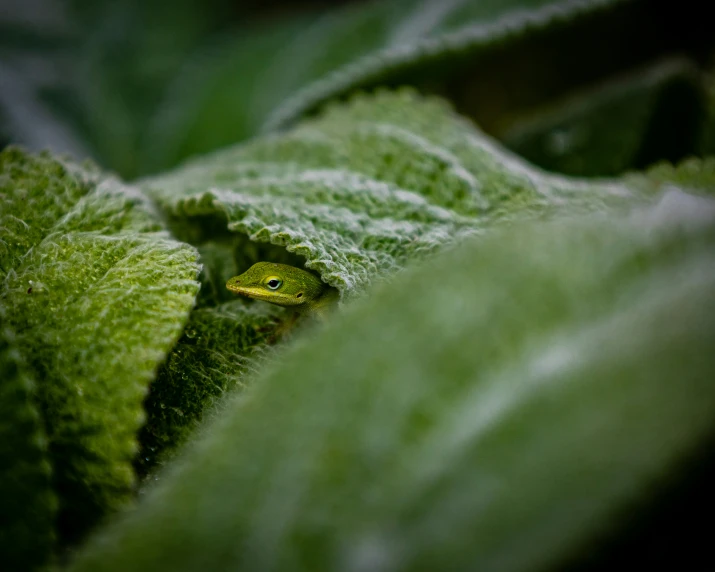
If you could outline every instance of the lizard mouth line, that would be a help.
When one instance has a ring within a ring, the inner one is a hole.
[[[275,303],[277,297],[276,296],[266,292],[261,288],[237,286],[226,287],[231,292],[248,298],[260,300]]]

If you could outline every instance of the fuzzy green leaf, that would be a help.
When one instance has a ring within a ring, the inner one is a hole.
[[[141,450],[135,464],[139,473],[145,476],[158,463],[164,463],[180,444],[185,442],[229,391],[244,387],[247,370],[251,368],[253,355],[264,346],[280,315],[272,306],[255,304],[248,306],[240,299],[213,307],[197,309],[193,312],[180,340],[170,353],[153,383],[145,405],[148,420],[139,433]]]
[[[30,570],[44,563],[49,557],[54,544],[53,524],[56,508],[56,498],[50,485],[50,468],[47,458],[47,443],[41,418],[33,396],[35,386],[10,329],[4,327],[0,334],[0,467],[0,551],[5,566],[14,571]],[[0,305],[0,324],[4,323],[3,309]]]
[[[56,526],[63,540],[74,540],[97,520],[129,499],[134,481],[131,463],[136,451],[135,435],[143,420],[142,402],[157,368],[178,337],[198,292],[196,250],[169,238],[145,197],[139,191],[76,165],[61,163],[45,155],[32,156],[11,147],[0,154],[0,197],[2,201],[0,247],[0,306],[3,311],[3,326],[12,333],[13,345],[37,383],[31,393],[49,442],[47,454],[52,468],[52,487],[60,502]]]
[[[204,265],[204,285],[198,304],[208,307],[227,302],[226,280],[259,260],[281,261],[318,270],[325,281],[339,288],[347,300],[359,295],[375,279],[390,276],[410,263],[473,234],[483,234],[500,221],[630,206],[652,197],[656,189],[674,182],[664,177],[631,175],[627,178],[589,182],[545,173],[510,154],[438,100],[421,98],[409,90],[354,97],[349,103],[331,106],[322,116],[284,134],[267,137],[192,162],[170,174],[146,180],[141,184],[170,213],[175,233],[200,248]],[[215,321],[215,336],[208,321],[198,329],[203,343],[175,348],[154,385],[148,411],[149,420],[141,438],[140,472],[144,473],[186,439],[203,415],[203,403],[213,403],[216,395],[236,385],[246,362],[265,341],[265,336],[255,336],[255,330],[271,329],[266,316],[245,312],[240,322]],[[694,160],[689,171],[703,175],[707,184],[708,165]],[[245,343],[241,348],[234,344],[233,336]]]
[[[715,358],[715,308],[711,302],[715,284],[715,203],[674,190],[661,204],[627,217],[602,217],[514,228],[482,238],[413,269],[333,321],[321,334],[297,344],[248,393],[228,405],[221,420],[133,511],[100,534],[77,559],[72,571],[111,570],[387,570],[478,569],[511,572],[544,570],[589,555],[623,512],[654,501],[668,478],[678,480],[681,463],[693,457],[715,429]]]
[[[710,194],[715,194],[715,157],[709,157],[703,160],[692,158],[675,165],[664,163],[656,164],[646,171],[648,178],[663,188],[689,189]]]
[[[656,184],[627,185],[619,180],[588,182],[545,174],[509,153],[455,113],[441,100],[423,98],[408,89],[371,96],[358,95],[348,104],[333,105],[320,118],[306,122],[287,133],[267,137],[196,160],[171,173],[143,181],[142,186],[171,216],[175,234],[200,248],[204,265],[204,287],[198,303],[207,307],[227,302],[226,280],[259,260],[283,261],[317,270],[326,282],[340,289],[346,301],[359,295],[375,279],[389,277],[409,263],[504,220],[629,205],[648,196]],[[204,403],[212,403],[216,395],[236,385],[248,359],[267,339],[254,331],[270,329],[269,316],[246,312],[238,322],[226,321],[213,314],[215,332],[204,318],[197,330],[203,343],[177,346],[157,378],[148,405],[148,423],[141,436],[140,472],[144,473],[183,442],[203,416]]]
[[[142,186],[173,216],[176,233],[195,243],[214,238],[227,228],[253,241],[275,243],[304,258],[306,267],[319,271],[324,280],[351,298],[379,275],[392,274],[411,260],[421,258],[440,247],[486,229],[496,221],[561,212],[591,211],[636,202],[648,194],[646,186],[628,185],[618,179],[589,182],[546,174],[504,150],[473,126],[452,112],[441,100],[422,98],[407,90],[355,97],[348,105],[335,105],[319,118],[306,122],[285,134],[270,136],[195,161],[172,173],[143,181]]]

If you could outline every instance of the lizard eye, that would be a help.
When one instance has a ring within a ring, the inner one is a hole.
[[[271,278],[267,283],[268,288],[273,290],[277,290],[282,284],[282,280],[275,278]]]

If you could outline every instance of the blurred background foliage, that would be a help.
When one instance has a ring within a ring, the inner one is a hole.
[[[0,12],[0,144],[16,142],[33,149],[47,148],[81,157],[89,156],[128,180],[164,170],[188,157],[241,141],[315,110],[326,99],[377,86],[412,85],[447,97],[459,111],[514,150],[543,168],[581,176],[613,175],[657,162],[715,153],[715,37],[707,24],[707,2],[684,0],[676,4],[649,0],[455,0],[291,1],[177,0],[169,5],[157,1],[3,0]],[[551,9],[550,24],[511,33],[508,26]],[[468,48],[454,47],[465,32],[472,38]]]

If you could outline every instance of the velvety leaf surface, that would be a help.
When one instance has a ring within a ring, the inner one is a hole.
[[[225,289],[226,280],[262,259],[316,269],[326,282],[340,289],[345,300],[358,296],[373,280],[389,277],[407,265],[469,235],[485,233],[497,222],[613,208],[627,208],[652,196],[660,183],[635,174],[627,182],[615,179],[589,182],[544,173],[511,154],[455,113],[441,100],[424,98],[406,89],[372,96],[361,95],[284,134],[270,136],[193,161],[172,173],[143,181],[142,185],[171,216],[171,227],[179,237],[199,247],[204,267],[199,305],[209,310],[232,299]],[[204,406],[242,378],[245,361],[270,340],[273,327],[269,314],[244,313],[238,323],[208,311],[199,319],[197,340],[184,337],[160,372],[147,402],[148,422],[140,436],[142,449],[136,466],[143,475],[189,436],[203,416]]]
[[[669,541],[624,550],[656,564],[661,546],[689,556],[659,524],[669,519],[676,536],[696,531],[687,507],[712,512],[683,477],[712,469],[714,348],[713,199],[715,180],[712,53],[705,3],[685,0],[673,6],[641,0],[377,0],[318,10],[319,3],[178,0],[171,9],[138,0],[90,3],[10,0],[10,10],[0,10],[0,147],[9,141],[87,156],[131,178],[174,165],[186,157],[225,147],[130,187],[92,166],[10,148],[0,154],[0,565],[15,570],[60,566],[78,549],[76,569],[533,570],[608,562],[607,538],[626,539],[631,517],[645,521]],[[341,310],[323,327],[304,320],[275,346],[277,325],[287,314],[274,306],[233,297],[225,281],[260,259],[308,267],[341,291]],[[672,519],[657,503],[688,491]],[[138,508],[102,531],[103,521],[134,500]],[[98,535],[84,550],[80,545],[94,529]]]
[[[619,519],[656,498],[666,484],[678,483],[683,462],[696,459],[715,431],[715,358],[715,306],[711,303],[715,284],[715,204],[709,199],[672,190],[657,204],[626,217],[593,215],[588,218],[503,229],[416,266],[333,320],[321,333],[296,343],[249,391],[231,402],[215,425],[131,512],[100,533],[78,558],[71,570],[241,569],[250,570],[464,570],[537,571],[588,558]]]
[[[213,307],[201,308],[192,312],[183,334],[160,369],[145,402],[147,421],[139,433],[141,448],[135,465],[140,475],[145,475],[159,462],[165,462],[178,446],[184,443],[213,409],[231,390],[243,387],[253,353],[266,344],[281,313],[267,304],[247,304],[239,299]]]
[[[156,370],[180,334],[198,292],[196,250],[174,240],[163,230],[157,215],[140,191],[74,164],[64,164],[45,155],[33,156],[11,147],[0,154],[0,228],[0,307],[3,313],[3,327],[9,330],[15,351],[27,365],[27,375],[36,380],[30,395],[40,417],[39,425],[47,434],[47,454],[52,470],[52,489],[60,501],[56,529],[64,540],[70,540],[130,498],[134,480],[131,462],[136,452],[136,433],[144,418],[142,402]]]
[[[660,163],[653,166],[646,171],[647,177],[662,188],[690,189],[700,193],[715,194],[715,156],[703,160],[692,158],[675,165],[667,163]]]
[[[307,121],[288,133],[265,137],[197,160],[169,174],[143,181],[142,186],[172,215],[177,234],[198,244],[227,228],[254,241],[276,244],[304,258],[306,267],[319,271],[324,280],[351,297],[380,275],[388,275],[444,245],[485,230],[496,221],[547,215],[566,210],[572,213],[629,205],[648,195],[648,185],[628,185],[619,180],[586,181],[546,174],[503,149],[465,120],[454,114],[441,100],[423,98],[407,90],[369,96],[358,96],[347,105],[335,105],[319,118]]]
[[[47,458],[47,443],[41,418],[33,396],[35,385],[29,374],[10,330],[3,325],[0,334],[0,467],[0,548],[4,566],[17,571],[33,569],[47,560],[53,547],[53,525],[56,509],[56,497],[50,485],[50,468]],[[4,324],[4,312],[0,306],[0,324]]]

